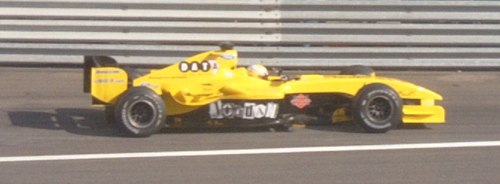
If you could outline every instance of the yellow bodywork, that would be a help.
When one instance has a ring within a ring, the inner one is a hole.
[[[113,67],[101,67],[97,68],[91,68],[91,93],[94,101],[108,103],[114,102],[118,96],[128,89],[127,81],[128,77],[127,78],[127,73],[123,70],[119,68]]]
[[[210,51],[201,53],[188,58],[183,61],[158,70],[153,70],[149,73],[130,82],[125,71],[116,67],[96,67],[91,69],[91,94],[97,104],[111,105],[130,87],[144,86],[150,88],[163,98],[167,107],[167,115],[178,115],[190,112],[219,100],[231,99],[240,100],[283,100],[288,94],[340,94],[346,96],[354,97],[360,89],[369,84],[376,83],[386,84],[395,90],[404,101],[410,101],[416,103],[403,105],[403,123],[443,123],[445,119],[445,111],[443,107],[436,105],[436,101],[441,101],[442,97],[438,94],[423,87],[407,82],[390,78],[378,77],[374,75],[369,76],[355,75],[302,75],[293,80],[281,80],[276,76],[265,79],[249,76],[246,68],[237,66],[238,54],[236,50],[226,50],[224,51]],[[348,120],[344,109],[338,109],[333,116],[333,120]]]

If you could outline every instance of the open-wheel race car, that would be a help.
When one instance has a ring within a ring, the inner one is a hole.
[[[313,121],[327,120],[331,122],[352,121],[366,132],[383,133],[402,123],[445,123],[445,109],[435,103],[443,99],[440,95],[423,87],[407,82],[395,79],[375,76],[373,69],[362,66],[352,66],[344,69],[337,75],[323,75],[313,74],[290,76],[279,74],[269,74],[267,68],[261,65],[253,65],[245,67],[238,67],[238,53],[229,42],[221,45],[220,50],[203,52],[162,69],[153,70],[143,75],[133,70],[119,67],[113,58],[106,56],[85,56],[84,67],[84,91],[91,94],[93,105],[104,105],[107,120],[116,123],[120,129],[131,136],[143,137],[152,135],[164,127],[188,127],[267,126],[276,130],[287,130],[294,123],[307,123]]]

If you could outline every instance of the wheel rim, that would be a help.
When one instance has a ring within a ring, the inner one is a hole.
[[[132,126],[139,128],[145,128],[150,127],[153,123],[154,125],[154,117],[156,116],[156,112],[154,111],[154,107],[152,103],[148,101],[144,100],[139,100],[141,101],[136,101],[131,104],[128,108],[127,110],[128,114],[127,117]]]
[[[374,98],[368,103],[367,108],[367,114],[370,120],[376,123],[383,123],[390,119],[392,115],[393,107],[394,109],[393,105],[387,97],[378,97]]]

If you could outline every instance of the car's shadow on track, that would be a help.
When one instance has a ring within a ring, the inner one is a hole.
[[[14,126],[38,129],[57,130],[62,130],[74,134],[92,136],[115,137],[127,137],[123,134],[112,124],[106,122],[103,109],[64,108],[61,109],[55,109],[54,112],[20,111],[8,112],[9,118]],[[163,128],[160,133],[163,134],[181,134],[204,133],[231,133],[254,132],[270,132],[274,129],[266,128]],[[323,131],[354,133],[365,133],[351,122],[346,122],[344,123],[338,123],[333,125],[329,124],[319,124],[305,127],[305,128],[314,130]],[[430,129],[418,123],[417,125],[402,125],[396,128],[398,129]],[[297,128],[291,128],[292,132]]]
[[[113,126],[105,121],[103,110],[97,109],[66,108],[62,109],[55,109],[54,113],[50,112],[22,111],[8,112],[8,115],[13,125],[16,126],[29,128],[53,130],[63,130],[70,133],[82,135],[116,137],[121,135]]]
[[[333,124],[327,124],[323,122],[323,124],[318,124],[310,125],[305,128],[309,129],[323,131],[339,132],[350,133],[362,133],[362,131],[352,123],[350,122],[345,122]]]
[[[120,132],[114,124],[106,122],[105,118],[104,109],[65,108],[62,108],[60,109],[56,109],[52,112],[28,111],[12,111],[7,113],[13,126],[37,129],[56,130],[62,130],[74,134],[91,136],[114,137],[126,137],[128,136]],[[264,132],[269,131],[269,128],[163,128],[160,132],[160,134],[178,134],[201,133],[230,133],[253,132]]]
[[[207,133],[212,133],[216,134],[221,133],[248,133],[265,132],[269,132],[272,131],[268,128],[256,127],[257,128],[241,127],[234,127],[236,128],[228,127],[221,127],[215,128],[211,127],[195,128],[191,127],[188,127],[184,128],[163,128],[160,132],[160,133],[165,134],[186,134]]]
[[[309,129],[323,131],[339,132],[348,133],[366,133],[360,128],[353,123],[355,122],[342,122],[340,123],[336,123],[332,125],[330,124],[323,124],[308,126],[305,128]],[[422,130],[431,129],[423,124],[401,124],[394,128],[396,130],[403,130],[407,129],[418,130]]]

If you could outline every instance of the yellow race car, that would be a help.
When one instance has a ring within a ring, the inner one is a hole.
[[[352,121],[364,131],[374,133],[383,133],[402,123],[445,123],[445,109],[435,103],[443,99],[440,95],[423,87],[407,82],[395,79],[376,76],[372,69],[362,66],[350,66],[336,75],[320,75],[314,74],[290,76],[279,74],[269,74],[267,68],[261,65],[253,65],[246,67],[238,67],[238,53],[230,43],[224,43],[219,50],[203,52],[159,70],[152,70],[146,74],[141,74],[135,70],[119,67],[113,58],[106,56],[85,56],[84,67],[84,91],[91,94],[93,105],[104,105],[108,121],[114,122],[128,135],[140,137],[149,136],[157,132],[164,126],[175,127],[191,126],[204,127],[239,126],[268,126],[277,130],[286,130],[294,123],[307,123],[323,120],[333,122]]]

